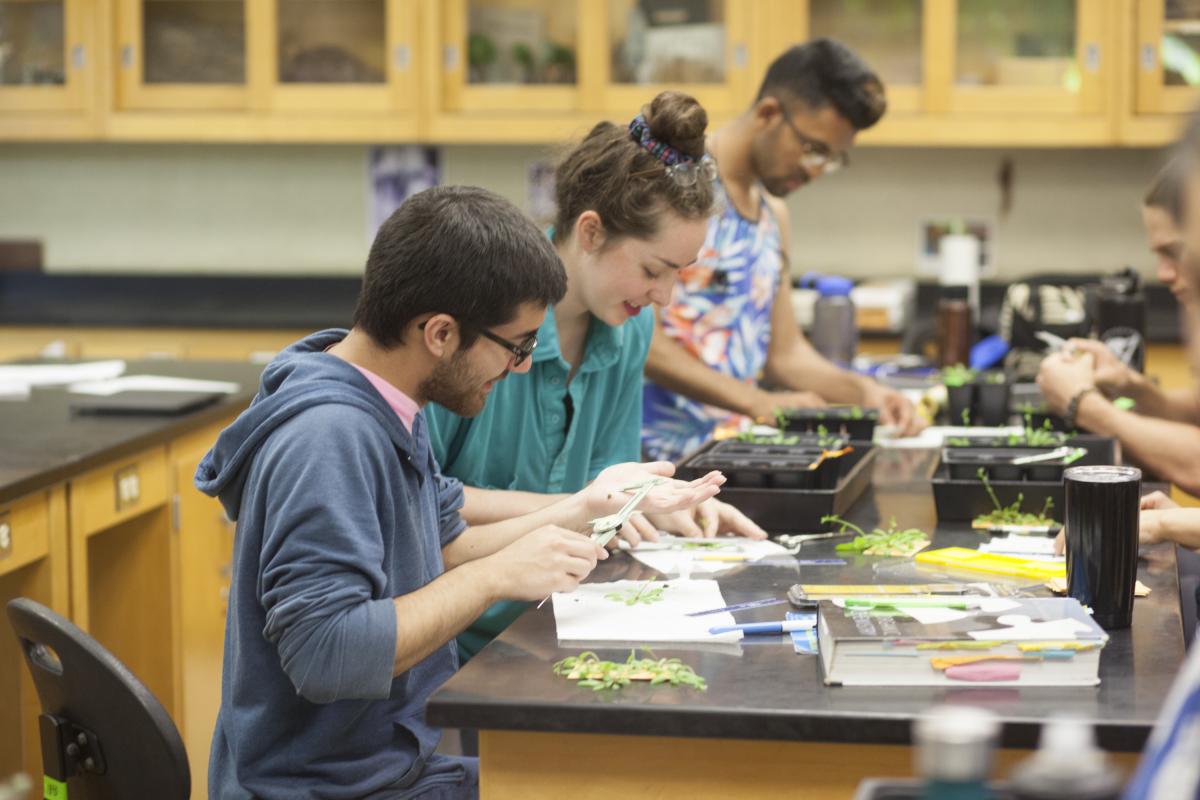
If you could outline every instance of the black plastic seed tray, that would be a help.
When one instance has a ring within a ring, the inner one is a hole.
[[[740,509],[767,531],[773,533],[812,532],[829,529],[828,525],[821,522],[821,517],[832,514],[844,514],[870,484],[875,448],[868,443],[854,443],[850,452],[836,458],[825,458],[820,476],[812,475],[813,482],[806,488],[799,485],[796,477],[805,474],[803,469],[780,469],[788,463],[780,453],[778,462],[763,460],[757,465],[738,463],[714,451],[716,442],[709,442],[677,464],[676,477],[689,480],[719,468],[728,478],[718,497]],[[798,457],[791,464],[803,461]]]
[[[949,424],[998,425],[1006,425],[1010,417],[1010,384],[1004,374],[999,372],[987,372],[978,376],[971,382],[958,386],[947,385],[948,402],[947,415]],[[967,419],[963,419],[965,410]]]
[[[808,447],[773,447],[774,452],[766,452],[769,448],[762,448],[756,453],[731,453],[717,447],[688,461],[677,469],[677,476],[685,480],[693,480],[714,469],[722,471],[726,477],[726,488],[751,488],[798,489],[833,488],[837,482],[841,457],[823,457],[824,449]]]
[[[951,466],[947,459],[963,461],[969,453],[984,453],[1001,451],[1018,452],[1023,448],[960,448],[944,448],[932,479],[933,490],[938,519],[944,521],[968,521],[994,510],[994,505],[982,481],[972,473],[970,478],[956,478],[951,473]],[[1041,510],[1047,497],[1053,501],[1054,513],[1061,515],[1064,508],[1064,495],[1060,465],[1058,478],[1051,480],[1030,479],[1026,477],[1007,479],[989,476],[989,482],[1002,506],[1008,506],[1017,500],[1018,493],[1023,495],[1022,510],[1035,513]],[[1068,439],[1071,446],[1083,448],[1088,452],[1070,466],[1121,464],[1119,444],[1112,438],[1093,435],[1078,435]],[[1031,451],[1045,452],[1048,448],[1024,448]]]
[[[950,479],[976,479],[981,468],[990,480],[1011,481],[1027,480],[1056,482],[1061,481],[1063,470],[1073,462],[1064,457],[1025,464],[1012,463],[1022,458],[1049,454],[1058,448],[1030,448],[1005,447],[1001,448],[945,448],[942,453],[942,463],[946,465]]]
[[[852,406],[833,406],[822,408],[791,409],[784,412],[787,431],[818,432],[822,427],[830,434],[847,436],[852,441],[872,441],[879,418],[878,409],[864,408]]]
[[[727,439],[716,442],[713,449],[725,456],[725,454],[750,457],[755,457],[761,454],[774,455],[787,455],[792,453],[795,448],[838,450],[845,446],[848,442],[847,438],[828,435],[823,436],[813,433],[788,433],[787,438],[793,438],[797,440],[788,444],[769,442],[749,442],[738,439]]]

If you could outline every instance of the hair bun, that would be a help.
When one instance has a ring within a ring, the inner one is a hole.
[[[659,93],[642,112],[647,121],[650,131],[654,138],[667,144],[685,154],[697,158],[704,155],[705,135],[708,120],[706,112],[696,99],[686,93],[670,90]]]

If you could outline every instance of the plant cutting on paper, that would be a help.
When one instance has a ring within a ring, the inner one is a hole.
[[[887,529],[876,527],[869,533],[837,515],[828,515],[821,518],[822,523],[831,522],[838,525],[840,531],[852,530],[858,534],[853,541],[837,545],[836,550],[843,552],[853,552],[865,555],[910,557],[929,545],[930,540],[926,532],[913,528],[899,530],[893,517]]]

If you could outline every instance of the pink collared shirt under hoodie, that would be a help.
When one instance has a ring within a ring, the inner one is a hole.
[[[352,364],[376,389],[395,412],[407,430],[411,433],[414,419],[420,408],[414,400],[384,379],[371,371],[356,364]]]

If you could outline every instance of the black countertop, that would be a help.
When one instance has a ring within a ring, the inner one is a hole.
[[[173,416],[133,416],[77,415],[71,413],[65,387],[35,388],[27,401],[0,400],[0,503],[46,487],[108,461],[155,446],[229,415],[232,410],[247,406],[258,388],[262,365],[213,362],[127,361],[126,375],[147,374],[238,382],[242,388],[239,392],[223,397],[216,403],[190,413]]]
[[[0,273],[0,325],[237,328],[260,329],[349,327],[361,283],[361,277],[252,277],[197,275],[162,276],[158,275]]]
[[[1040,723],[1050,711],[1074,712],[1096,722],[1100,745],[1114,751],[1140,751],[1184,655],[1178,596],[1178,575],[1172,545],[1145,549],[1138,577],[1152,589],[1150,597],[1137,599],[1133,629],[1113,632],[1100,662],[1101,685],[1093,688],[927,687],[825,687],[817,657],[796,655],[787,637],[747,637],[740,646],[681,646],[654,648],[657,655],[680,657],[708,681],[708,691],[635,685],[615,693],[595,693],[551,673],[551,664],[582,649],[557,645],[552,605],[527,612],[431,697],[427,718],[435,725],[465,728],[889,744],[908,744],[912,719],[937,702],[968,703],[992,708],[1004,721],[1003,744],[1009,747],[1035,747]],[[928,479],[936,454],[926,450],[892,450],[880,452],[874,471],[875,486],[862,497],[848,518],[863,525],[895,515],[902,525],[934,530],[935,511]],[[768,564],[739,565],[717,576],[727,604],[782,595],[798,581],[821,583],[912,582],[899,560],[851,556],[845,568]],[[626,554],[617,554],[599,567],[591,580],[646,579],[659,575]],[[977,545],[980,536],[963,525],[938,525],[932,547]],[[737,612],[738,621],[780,619],[787,605]],[[803,558],[833,557],[835,544],[823,541],[803,547]],[[601,658],[624,660],[627,647],[597,649]]]

